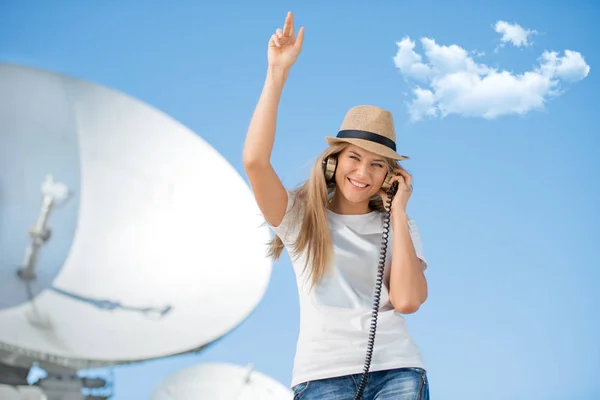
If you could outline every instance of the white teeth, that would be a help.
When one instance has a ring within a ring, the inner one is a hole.
[[[357,187],[362,188],[364,188],[368,185],[364,184],[361,184],[352,180],[353,179],[349,179],[350,183]]]

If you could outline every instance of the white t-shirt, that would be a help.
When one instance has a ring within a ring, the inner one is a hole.
[[[361,215],[340,215],[327,210],[329,226],[332,236],[334,251],[334,259],[328,273],[321,284],[311,289],[309,279],[303,274],[305,256],[294,257],[291,250],[299,229],[297,222],[302,218],[292,211],[293,195],[288,191],[288,204],[285,217],[277,227],[270,226],[282,240],[290,255],[295,273],[299,292],[300,314],[300,328],[295,357],[291,387],[306,381],[359,373],[363,371],[370,328],[374,292],[381,249],[384,215],[376,211]],[[393,241],[393,228],[390,222],[384,281],[382,286],[375,342],[370,371],[404,367],[425,367],[418,347],[413,343],[402,315],[394,311],[388,297],[389,279]],[[417,227],[412,219],[408,225],[417,256],[421,259],[423,269],[427,268]]]

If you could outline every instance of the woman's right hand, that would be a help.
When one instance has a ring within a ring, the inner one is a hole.
[[[296,60],[301,50],[304,37],[304,27],[301,27],[296,38],[294,31],[294,22],[292,13],[288,11],[284,25],[283,30],[279,28],[271,37],[268,47],[268,59],[269,67],[281,68],[285,70],[289,70]]]

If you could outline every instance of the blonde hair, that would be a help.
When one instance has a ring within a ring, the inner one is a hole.
[[[323,166],[323,162],[327,157],[339,155],[349,144],[344,142],[328,147],[324,152],[320,154],[313,166],[309,179],[297,188],[291,191],[294,198],[291,212],[296,216],[302,215],[302,221],[296,220],[295,222],[300,224],[299,232],[291,250],[294,256],[298,255],[305,251],[306,255],[305,272],[307,268],[312,287],[321,282],[327,271],[331,261],[332,253],[332,241],[327,219],[326,208],[337,187],[333,178],[330,182],[326,182]],[[275,236],[269,244],[269,249],[268,253],[274,260],[278,260],[284,248],[284,244],[279,237]],[[385,211],[382,199],[378,194],[369,200],[369,209],[381,212]],[[386,159],[389,172],[399,165],[392,159]],[[301,207],[303,212],[299,212]]]

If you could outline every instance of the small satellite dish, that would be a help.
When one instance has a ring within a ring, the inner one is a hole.
[[[41,70],[0,63],[0,364],[29,368],[36,360],[48,371],[77,370],[158,358],[198,350],[228,333],[246,319],[261,300],[270,279],[271,265],[264,248],[270,236],[248,186],[234,168],[204,140],[166,115],[137,100],[107,88],[89,82]]]
[[[34,386],[12,386],[0,384],[0,400],[47,400],[48,398],[41,389]]]
[[[201,364],[183,369],[168,377],[157,386],[152,393],[149,400],[202,400],[206,399],[223,400],[292,400],[293,392],[276,380],[254,370],[252,366],[245,367],[226,363],[216,363],[214,364]]]

